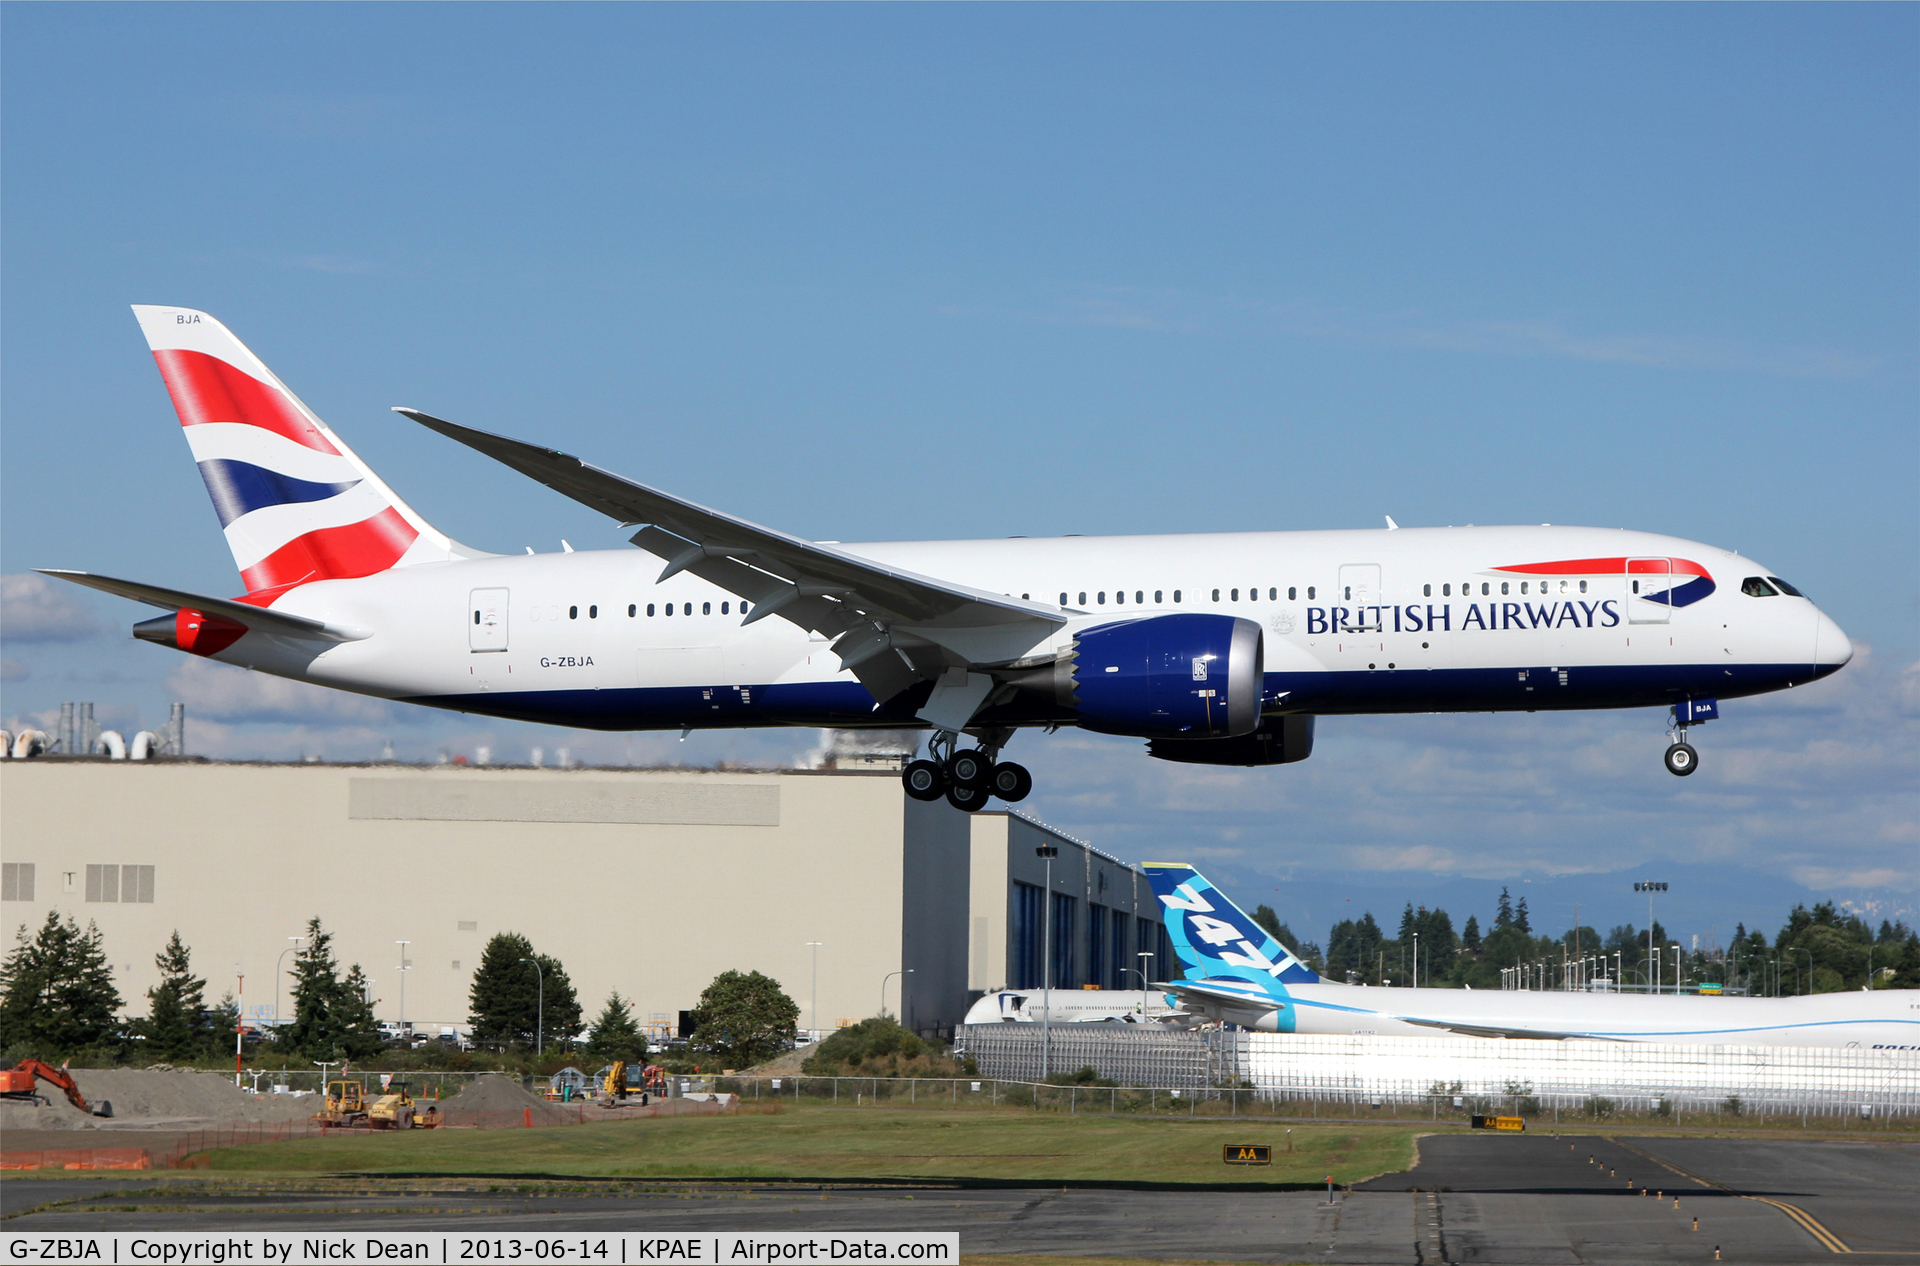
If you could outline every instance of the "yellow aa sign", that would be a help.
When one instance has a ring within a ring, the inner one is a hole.
[[[1252,1165],[1271,1165],[1271,1145],[1223,1145],[1223,1162],[1229,1164]]]

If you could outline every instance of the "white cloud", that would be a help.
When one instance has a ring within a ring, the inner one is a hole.
[[[90,638],[100,631],[101,624],[81,599],[80,591],[71,585],[32,573],[0,575],[0,638],[16,642],[73,642]]]
[[[281,722],[307,726],[344,722],[375,724],[392,721],[396,712],[393,705],[383,700],[280,678],[195,657],[184,659],[167,677],[168,690],[187,705],[191,715],[234,723]]]
[[[1581,334],[1544,318],[1477,320],[1411,311],[1371,312],[1325,307],[1310,300],[1276,301],[1117,286],[1084,286],[1050,297],[1027,309],[949,306],[935,308],[943,315],[980,316],[1044,324],[1081,325],[1206,337],[1247,338],[1304,338],[1327,342],[1513,356],[1539,356],[1656,368],[1711,369],[1816,378],[1856,377],[1876,367],[1874,360],[1847,352],[1816,348],[1753,348],[1729,338]]]

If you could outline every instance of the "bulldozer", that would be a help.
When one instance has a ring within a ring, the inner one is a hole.
[[[44,1080],[62,1091],[71,1104],[84,1113],[104,1118],[112,1117],[111,1101],[102,1100],[89,1104],[70,1074],[63,1068],[55,1068],[37,1059],[29,1057],[11,1065],[0,1060],[0,1098],[44,1104],[51,1102],[37,1091],[36,1080]]]
[[[364,1126],[368,1119],[368,1108],[363,1081],[339,1080],[327,1083],[323,1109],[313,1115],[313,1120],[327,1126],[342,1127]]]

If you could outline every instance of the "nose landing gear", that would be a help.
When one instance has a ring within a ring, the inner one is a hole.
[[[989,797],[1012,803],[1025,799],[1033,787],[1030,772],[1016,763],[995,761],[999,743],[955,752],[955,737],[942,732],[929,741],[929,758],[910,761],[902,771],[903,786],[909,797],[930,803],[944,797],[956,808],[969,813],[985,807]]]
[[[1708,698],[1684,700],[1674,705],[1670,712],[1669,736],[1672,740],[1664,755],[1664,762],[1669,772],[1676,776],[1689,776],[1698,768],[1699,754],[1687,740],[1689,727],[1718,717],[1716,700]]]

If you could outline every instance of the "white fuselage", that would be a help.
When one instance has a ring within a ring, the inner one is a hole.
[[[1910,991],[1845,992],[1782,998],[1751,998],[1732,996],[1644,995],[1573,991],[1405,989],[1322,983],[1286,985],[1286,1006],[1259,1003],[1197,1008],[1213,1017],[1257,1031],[1315,1034],[1431,1035],[1452,1028],[1455,1032],[1528,1030],[1540,1034],[1605,1040],[1700,1044],[1920,1049],[1920,996]]]
[[[969,1024],[1017,1023],[1089,1023],[1162,1024],[1184,1020],[1185,1013],[1167,1002],[1165,992],[1094,990],[1001,990],[987,993],[973,1004],[962,1023]]]
[[[1852,654],[1846,634],[1804,597],[1745,595],[1741,581],[1770,573],[1739,555],[1690,541],[1624,530],[1540,526],[879,543],[839,547],[898,568],[1067,610],[1068,623],[1025,653],[1044,656],[1092,626],[1166,613],[1222,613],[1256,620],[1264,633],[1265,711],[1329,714],[1428,711],[1536,710],[1660,705],[1691,697],[1732,697],[1795,686],[1839,668]],[[284,593],[272,607],[367,634],[323,649],[252,632],[214,657],[317,684],[472,712],[599,729],[913,724],[913,704],[880,707],[821,640],[775,616],[743,626],[739,598],[687,572],[657,583],[662,561],[637,549],[471,559],[406,566],[358,579],[306,583]],[[493,602],[504,618],[481,639],[470,616],[475,602]],[[1072,724],[1073,715],[1007,714],[997,724]],[[1619,560],[1669,560],[1659,575],[1623,571]],[[1645,595],[1685,584],[1701,595],[1655,603]],[[1561,567],[1552,574],[1511,570],[1548,563]]]

